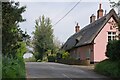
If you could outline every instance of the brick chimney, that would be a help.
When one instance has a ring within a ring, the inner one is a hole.
[[[77,25],[75,27],[75,31],[76,33],[80,31],[79,27],[80,29],[80,27],[77,22]]]
[[[101,8],[102,4],[100,2],[99,6],[99,10],[97,12],[97,19],[101,18],[102,16],[103,18],[103,9]]]
[[[90,23],[91,23],[95,21],[96,17],[93,13],[90,18]]]

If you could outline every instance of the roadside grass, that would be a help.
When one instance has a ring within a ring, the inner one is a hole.
[[[120,77],[120,61],[112,61],[108,59],[107,59],[105,60],[104,60],[97,64],[96,65],[94,70],[96,70],[94,71],[104,75],[114,78],[116,78]]]
[[[20,58],[18,59],[5,57],[3,58],[2,59],[2,78],[4,79],[8,78],[6,79],[14,79],[18,80],[18,79],[22,78],[22,80],[25,80],[26,77],[25,64],[22,57],[20,60]]]

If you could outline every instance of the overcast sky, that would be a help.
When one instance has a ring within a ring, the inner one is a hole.
[[[28,1],[29,2],[25,1],[21,1],[20,4],[22,6],[26,6],[27,8],[26,7],[26,12],[25,12],[22,14],[23,16],[26,20],[26,22],[21,23],[20,26],[21,27],[23,31],[27,30],[28,34],[32,36],[31,32],[32,33],[35,29],[34,26],[35,28],[35,20],[39,18],[40,16],[44,15],[45,17],[49,17],[51,19],[52,23],[53,24],[54,24],[68,12],[79,0],[75,0],[75,2],[73,2],[73,0],[70,1],[66,0],[69,2],[63,2],[59,0],[56,0],[61,2],[54,2],[54,0],[53,0],[50,2],[43,2],[35,0],[34,2]],[[53,26],[55,38],[56,36],[61,42],[65,42],[71,35],[75,33],[75,29],[74,29],[76,25],[76,22],[78,22],[80,27],[80,29],[84,27],[89,24],[89,19],[90,21],[89,16],[90,18],[91,14],[93,14],[98,15],[96,14],[99,7],[99,3],[101,2],[100,0],[94,1],[92,0],[94,2],[90,2],[91,0],[84,0],[84,2],[82,1],[63,19],[57,24]],[[110,5],[108,1],[109,0],[106,0],[102,1],[102,7],[102,8],[108,12],[106,13],[108,13],[110,9]],[[45,1],[47,0],[43,0]]]

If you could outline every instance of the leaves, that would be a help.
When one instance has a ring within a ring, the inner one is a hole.
[[[115,61],[113,60],[118,60],[116,61],[120,60],[120,56],[119,58],[120,54],[120,49],[119,51],[120,47],[119,49],[120,44],[120,40],[116,41],[118,40],[113,41],[109,42],[107,46],[107,50],[106,55],[109,59]]]
[[[3,55],[6,55],[13,54],[14,57],[16,52],[17,54],[17,49],[21,47],[20,46],[18,42],[19,42],[23,41],[23,37],[24,38],[22,30],[19,28],[19,23],[25,21],[25,19],[23,19],[21,14],[24,12],[26,7],[25,6],[21,7],[19,7],[19,2],[15,3],[16,2],[2,2],[2,15],[3,13],[2,18],[2,26],[3,24],[2,29],[2,51]]]
[[[2,60],[2,65],[3,63],[2,68],[2,78],[25,78],[25,65],[23,59],[18,59],[12,58],[14,57],[9,58],[6,56],[4,56]]]
[[[120,0],[117,2],[116,2],[109,0],[111,5],[110,6],[114,8],[115,7],[116,7],[120,6]]]
[[[33,41],[34,45],[34,49],[35,53],[38,53],[35,55],[39,56],[36,58],[40,57],[38,58],[42,60],[42,58],[44,54],[47,50],[52,50],[53,48],[53,44],[54,46],[53,41],[53,31],[50,19],[49,18],[45,18],[44,15],[43,16],[36,20],[36,24],[35,27],[36,29],[34,33],[33,31],[34,36],[34,40]]]
[[[25,78],[25,65],[23,59],[23,54],[24,54],[26,50],[26,46],[24,42],[24,39],[27,39],[27,34],[22,31],[19,27],[19,23],[25,21],[25,19],[23,19],[21,14],[24,12],[26,7],[22,6],[24,7],[19,7],[19,3],[11,2],[3,2],[2,5],[2,55],[3,53],[2,58],[2,77],[5,78]]]

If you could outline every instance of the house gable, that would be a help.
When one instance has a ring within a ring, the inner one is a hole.
[[[94,43],[94,61],[96,62],[101,61],[107,58],[105,55],[106,51],[106,47],[108,42],[108,33],[111,32],[115,32],[115,33],[119,31],[116,29],[116,26],[112,26],[115,24],[117,24],[117,23],[113,17],[112,15],[111,17],[104,26],[96,37],[95,36]],[[114,24],[113,23],[111,24],[110,22],[114,22]],[[112,27],[112,28],[111,29],[111,27]],[[117,35],[117,34],[116,33],[116,35]]]
[[[93,40],[96,38],[99,33],[103,28],[110,18],[113,17],[116,22],[118,22],[118,20],[119,20],[117,15],[113,9],[111,10],[110,11],[110,12],[104,16],[92,23],[88,25],[82,29],[78,32],[71,36],[62,47],[62,49],[66,50],[70,50],[70,49],[82,46],[90,44],[92,44]]]

